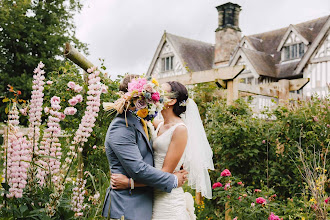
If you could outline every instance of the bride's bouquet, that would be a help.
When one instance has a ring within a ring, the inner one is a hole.
[[[163,109],[164,105],[165,96],[165,92],[159,85],[158,81],[151,77],[145,77],[141,76],[141,77],[133,79],[128,85],[128,93],[119,92],[120,98],[113,103],[103,103],[104,109],[108,111],[114,110],[121,114],[122,113],[127,111],[128,109],[133,111],[135,115],[145,120],[149,121],[155,118],[159,112]]]

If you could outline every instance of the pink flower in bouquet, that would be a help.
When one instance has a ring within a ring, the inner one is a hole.
[[[221,172],[221,176],[231,176],[231,172],[227,169],[225,169],[225,170]]]
[[[157,92],[156,92],[152,94],[152,100],[157,101],[159,101],[160,97],[160,94]]]
[[[328,204],[329,202],[330,197],[329,196],[326,200],[325,198],[325,203]]]
[[[73,107],[67,107],[66,109],[65,107],[64,114],[69,115],[74,115],[77,111],[77,109]]]
[[[261,204],[265,204],[266,203],[266,199],[262,198],[264,197],[259,197],[257,198],[256,199],[256,203]]]
[[[144,87],[147,82],[147,79],[143,78],[136,78],[138,79],[133,79],[131,83],[128,83],[128,90],[129,92],[134,91],[142,92]]]
[[[78,101],[75,97],[71,99],[67,102],[72,106],[75,106],[78,102]]]
[[[215,189],[216,188],[224,186],[219,182],[217,182],[213,184],[212,188]]]
[[[76,85],[74,82],[70,81],[70,83],[69,81],[67,85],[70,89],[74,89]]]
[[[147,83],[144,87],[144,90],[147,92],[152,93],[153,92],[153,88],[152,84]]]
[[[271,212],[270,216],[269,216],[268,220],[281,220],[281,218],[273,213]]]

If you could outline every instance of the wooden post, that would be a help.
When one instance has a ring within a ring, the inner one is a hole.
[[[288,105],[289,101],[290,84],[290,80],[284,79],[281,80],[280,79],[278,83],[279,87],[279,104],[282,105]]]
[[[197,192],[197,189],[195,194],[196,196],[196,201],[197,205],[201,205],[203,200],[203,198],[201,194],[201,192]]]
[[[238,79],[232,79],[227,81],[227,105],[232,105],[237,98],[238,100]]]
[[[87,71],[87,69],[92,67],[95,65],[91,62],[85,57],[76,49],[73,47],[68,43],[65,44],[65,49],[64,53],[65,57],[69,59],[80,67],[84,70]]]

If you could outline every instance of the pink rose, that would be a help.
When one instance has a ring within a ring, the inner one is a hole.
[[[60,103],[60,98],[56,96],[53,96],[51,99],[51,103],[53,104],[57,103],[55,104],[58,104]]]
[[[236,184],[241,185],[242,185],[242,182],[239,182]]]
[[[69,88],[74,89],[74,88],[76,85],[74,82],[70,81],[67,85]]]
[[[73,107],[67,107],[66,109],[65,107],[64,114],[69,115],[74,115],[77,111],[77,109]]]
[[[280,217],[271,212],[270,216],[269,216],[268,220],[282,220],[279,218]]]
[[[214,183],[212,187],[214,189],[220,187],[222,187],[222,184],[219,182],[215,183]]]
[[[83,101],[83,99],[82,95],[78,95],[76,96],[75,97],[75,98],[79,103]]]
[[[156,92],[152,94],[152,100],[157,101],[159,101],[160,97],[160,94],[157,92]]]
[[[76,85],[73,89],[74,91],[78,93],[81,92],[83,87],[82,86]]]
[[[260,197],[256,198],[256,203],[261,204],[265,204],[266,202],[266,201],[263,197]]]
[[[231,172],[227,169],[225,169],[225,170],[221,172],[221,176],[231,176]]]
[[[228,190],[226,189],[230,188],[230,183],[226,183],[224,189],[224,190]]]
[[[60,115],[60,119],[63,120],[65,119],[66,115],[62,113]]]
[[[78,101],[75,97],[71,99],[67,102],[72,106],[75,106],[78,102]]]

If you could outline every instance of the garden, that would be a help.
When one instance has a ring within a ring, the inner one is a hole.
[[[2,99],[2,104],[6,105],[7,120],[3,125],[4,134],[2,138],[1,157],[1,183],[0,213],[3,219],[101,219],[101,212],[106,189],[109,184],[110,174],[104,148],[105,133],[114,115],[103,111],[102,101],[116,101],[120,77],[113,82],[101,72],[105,67],[99,69],[92,67],[82,76],[76,67],[68,63],[45,76],[44,65],[41,61],[34,70],[31,100],[25,100],[20,98],[22,92],[9,85],[6,97]],[[212,147],[215,170],[210,172],[213,191],[213,200],[204,199],[201,204],[195,204],[195,212],[198,219],[328,219],[330,182],[328,173],[330,162],[329,157],[330,127],[330,111],[329,98],[321,99],[317,97],[307,100],[294,102],[288,107],[280,106],[273,110],[265,110],[268,119],[262,119],[253,114],[249,106],[249,100],[239,99],[233,105],[227,106],[226,101],[219,96],[209,95],[222,92],[214,83],[194,85],[190,92],[200,109],[208,139]],[[186,186],[185,191],[194,192]]]

